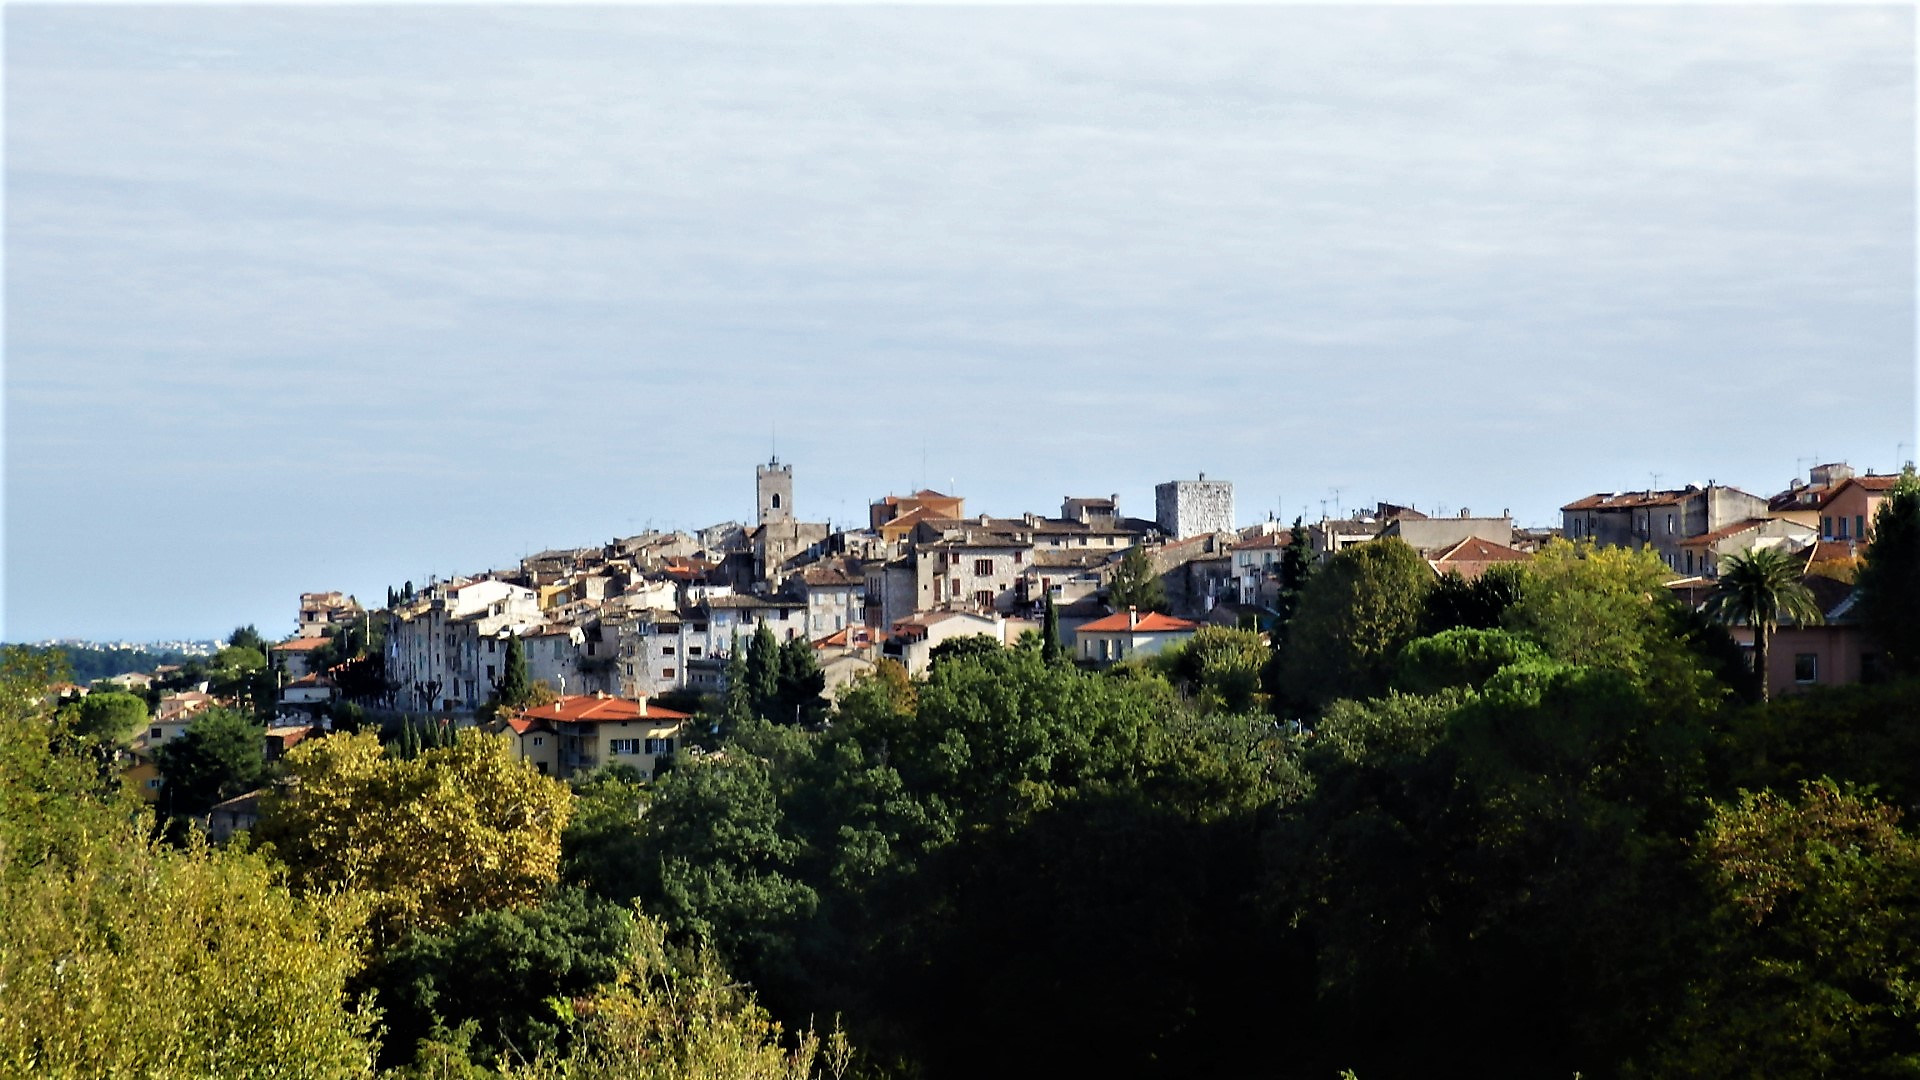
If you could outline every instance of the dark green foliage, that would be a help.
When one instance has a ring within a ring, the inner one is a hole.
[[[1424,611],[1425,597],[1434,577],[1416,551],[1397,538],[1390,537],[1350,547],[1334,556],[1313,578],[1292,621],[1281,671],[1283,689],[1291,698],[1320,705],[1339,697],[1371,697],[1387,690],[1399,649],[1417,634]]]
[[[227,645],[231,647],[248,649],[259,652],[264,655],[267,651],[267,643],[251,623],[235,629],[227,640]]]
[[[1545,653],[1538,645],[1523,637],[1501,630],[1456,628],[1411,641],[1401,651],[1393,681],[1394,689],[1414,694],[1432,694],[1449,687],[1477,688],[1504,666],[1526,660],[1545,660]]]
[[[618,773],[609,768],[575,784],[575,809],[562,836],[561,880],[618,903],[626,904],[642,894],[648,884],[645,869],[650,853],[638,829],[648,797],[645,783],[633,769]]]
[[[758,624],[747,646],[743,682],[748,706],[754,715],[762,719],[768,719],[777,706],[779,695],[780,659],[779,644],[772,629],[763,621]]]
[[[146,701],[141,696],[120,692],[96,691],[67,706],[63,711],[69,715],[74,733],[88,740],[113,746],[127,742],[143,727],[149,715]]]
[[[1768,1077],[1814,1080],[1826,1077],[1910,1077],[1920,1070],[1920,964],[1912,944],[1920,938],[1920,841],[1898,825],[1899,812],[1825,780],[1804,783],[1794,800],[1770,793],[1742,793],[1737,803],[1719,805],[1697,842],[1694,863],[1714,904],[1710,916],[1702,920],[1703,954],[1667,1037],[1642,1058],[1641,1076],[1750,1077],[1759,1063]]]
[[[1002,645],[994,638],[983,635],[969,635],[946,639],[929,649],[929,667],[936,666],[954,659],[984,657],[1001,651]]]
[[[1906,676],[1920,675],[1920,481],[1910,464],[1874,515],[1872,540],[1865,547],[1863,564],[1856,575],[1858,613],[1875,642],[1884,650],[1886,662],[1893,671]]]
[[[1481,576],[1469,583],[1453,570],[1437,580],[1427,595],[1422,623],[1423,633],[1430,635],[1456,628],[1489,630],[1500,627],[1506,610],[1520,598],[1525,576],[1524,563],[1505,563],[1488,568]]]
[[[258,788],[266,779],[262,728],[246,715],[216,706],[197,716],[181,736],[162,745],[154,755],[164,780],[161,808],[175,815],[198,815],[220,802]]]
[[[516,711],[524,708],[532,696],[533,688],[527,665],[524,648],[517,634],[507,637],[501,677],[497,682],[495,692],[500,706],[507,710]]]
[[[385,956],[370,974],[389,1030],[383,1048],[392,1065],[409,1060],[418,1041],[431,1035],[437,1023],[450,1029],[473,1023],[469,1052],[477,1063],[491,1064],[503,1054],[530,1059],[544,1048],[563,1049],[570,1012],[564,1005],[613,981],[625,965],[636,931],[628,909],[573,889],[559,889],[538,906],[475,913],[436,933],[416,933]]]
[[[806,726],[814,725],[824,718],[827,711],[827,703],[824,698],[825,678],[811,643],[803,637],[796,637],[783,644],[779,651],[779,670],[776,699],[769,720]]]
[[[1165,671],[1178,687],[1193,697],[1208,711],[1244,712],[1256,708],[1267,656],[1257,632],[1203,625],[1188,642],[1161,654],[1155,666]]]
[[[1828,688],[1777,698],[1762,707],[1742,711],[1734,718],[1725,737],[1726,788],[1791,792],[1802,779],[1826,776],[1869,787],[1897,807],[1920,807],[1920,680],[1901,680],[1877,685]]]
[[[1044,617],[1041,641],[1042,657],[1049,662],[1059,662],[1067,659],[1067,652],[1061,637],[1057,609],[1050,594],[1044,601]]]
[[[1151,611],[1166,612],[1168,600],[1163,583],[1144,547],[1136,546],[1127,550],[1109,582],[1107,604],[1118,612],[1134,608],[1144,613]]]

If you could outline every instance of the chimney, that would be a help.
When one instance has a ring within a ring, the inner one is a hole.
[[[1128,610],[1129,630],[1136,628],[1139,621],[1139,614],[1136,606],[1130,605]]]
[[[1470,509],[1466,507],[1462,507],[1459,511],[1459,518],[1466,519],[1471,517]]]

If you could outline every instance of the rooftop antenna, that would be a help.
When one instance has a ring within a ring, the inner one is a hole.
[[[1342,508],[1340,497],[1343,490],[1343,486],[1333,486],[1329,489],[1332,494],[1335,507],[1336,514],[1344,517],[1343,506]]]
[[[770,420],[770,464],[778,464],[777,449],[777,420]]]
[[[1659,490],[1659,486],[1660,478],[1662,474],[1658,472],[1649,472],[1651,485],[1649,489],[1649,493]]]

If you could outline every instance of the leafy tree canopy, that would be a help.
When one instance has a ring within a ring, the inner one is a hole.
[[[567,787],[514,759],[504,739],[473,734],[409,758],[387,756],[375,734],[363,733],[304,741],[283,759],[289,783],[263,800],[257,838],[274,844],[297,887],[309,891],[339,885],[371,895],[378,928],[391,939],[408,929],[435,929],[468,912],[534,902],[556,881],[561,837],[573,805]]]
[[[155,760],[164,778],[163,806],[178,815],[200,815],[216,804],[260,787],[267,778],[262,727],[247,715],[217,705],[197,715],[181,736],[162,745],[155,753]]]

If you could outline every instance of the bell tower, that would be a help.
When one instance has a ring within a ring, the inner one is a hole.
[[[776,454],[768,464],[756,467],[756,503],[758,514],[758,524],[783,523],[793,521],[792,498],[792,465],[781,465]]]

